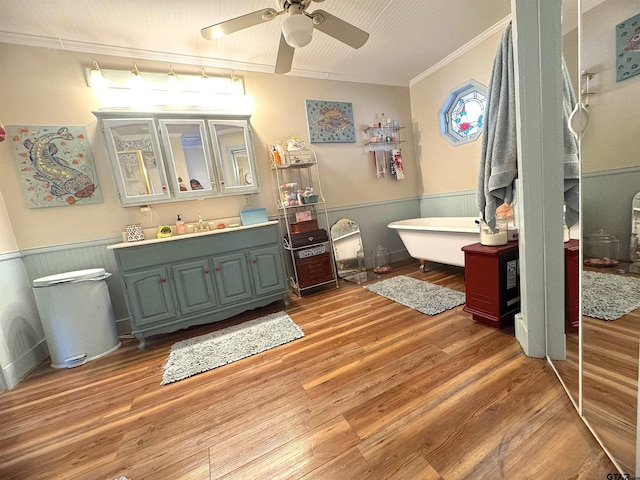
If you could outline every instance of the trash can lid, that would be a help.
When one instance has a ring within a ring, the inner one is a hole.
[[[100,277],[104,277],[106,272],[104,268],[95,268],[91,269],[79,270],[76,271],[61,273],[39,278],[33,281],[33,287],[44,287],[64,283],[93,279]]]

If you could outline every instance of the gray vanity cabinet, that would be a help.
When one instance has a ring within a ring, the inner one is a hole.
[[[240,301],[246,300],[252,297],[251,284],[249,277],[249,271],[245,252],[238,252],[222,256],[216,256],[213,261],[216,279],[216,288],[220,297],[221,303],[225,305]]]
[[[177,316],[177,310],[170,280],[170,270],[165,267],[160,266],[123,274],[122,279],[131,319],[135,319],[137,328],[148,328],[175,320]]]
[[[269,246],[258,249],[254,249],[249,252],[251,263],[255,292],[259,295],[265,295],[280,291],[282,287],[283,278],[285,278],[283,267],[281,251],[280,246]]]
[[[140,341],[140,348],[144,348],[145,337],[156,334],[173,332],[191,326],[224,320],[245,311],[267,305],[280,299],[288,306],[288,287],[286,282],[277,221],[257,225],[132,243],[123,243],[107,247],[113,250],[121,277],[133,335]]]
[[[201,259],[190,262],[180,263],[171,267],[172,280],[177,297],[179,313],[183,315],[186,315],[213,308],[215,308],[218,304],[215,293],[213,278],[208,259]]]

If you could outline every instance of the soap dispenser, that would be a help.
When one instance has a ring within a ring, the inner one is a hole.
[[[177,216],[176,226],[176,230],[178,234],[182,234],[186,233],[186,226],[184,222],[183,220],[182,222],[181,216],[179,213]]]

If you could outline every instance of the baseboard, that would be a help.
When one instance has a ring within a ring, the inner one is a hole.
[[[19,381],[27,375],[31,371],[43,362],[49,355],[49,354],[45,339],[42,339],[34,346],[12,362],[3,367],[2,372],[5,380],[7,384],[6,388],[11,389],[17,385]]]

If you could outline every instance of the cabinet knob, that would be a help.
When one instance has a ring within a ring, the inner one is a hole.
[[[165,277],[161,277],[160,280],[163,284],[164,283],[167,281],[167,278]]]
[[[220,266],[216,266],[215,269],[216,271],[220,271],[221,267]]]
[[[210,270],[209,269],[205,269],[204,272],[206,274],[208,274]]]
[[[253,258],[252,261],[254,264],[257,263],[257,259],[255,258]]]

